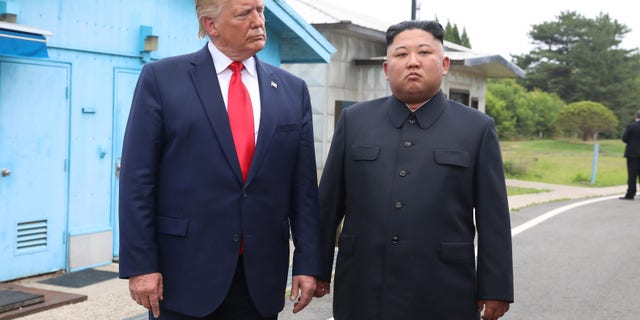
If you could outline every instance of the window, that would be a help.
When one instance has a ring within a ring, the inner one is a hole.
[[[449,99],[456,101],[465,105],[469,106],[469,100],[470,96],[468,91],[458,90],[454,89],[450,89],[450,93],[449,94],[450,98]]]

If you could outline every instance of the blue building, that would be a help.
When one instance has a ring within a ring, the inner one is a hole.
[[[119,162],[122,139],[132,96],[139,73],[144,63],[155,59],[194,51],[203,47],[206,41],[197,39],[198,27],[193,0],[0,0],[0,125],[0,282],[60,270],[74,271],[109,263],[118,255],[117,203]],[[335,48],[282,0],[264,0],[266,7],[268,46],[258,55],[261,59],[276,65],[283,63],[328,63]]]

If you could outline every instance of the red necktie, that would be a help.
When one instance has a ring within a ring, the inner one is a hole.
[[[254,121],[251,100],[248,92],[242,81],[241,72],[244,67],[241,61],[235,61],[228,66],[233,72],[229,85],[228,98],[228,115],[234,143],[242,174],[243,181],[245,181],[250,167],[255,146],[254,127]]]

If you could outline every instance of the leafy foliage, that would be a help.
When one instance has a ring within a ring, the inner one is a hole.
[[[457,24],[452,24],[448,21],[445,26],[444,40],[460,45],[464,46],[471,49],[471,43],[465,28],[464,27],[461,35]],[[436,20],[437,22],[437,17]]]
[[[590,101],[583,101],[570,104],[560,112],[554,124],[564,132],[574,133],[578,133],[581,137],[583,141],[587,141],[591,137],[596,137],[601,132],[611,131],[615,129],[618,124],[618,120],[614,113],[603,105],[599,103]]]
[[[608,15],[601,13],[594,19],[588,19],[574,11],[561,12],[556,21],[546,22],[533,26],[529,34],[536,46],[530,53],[513,57],[516,64],[527,71],[527,77],[519,82],[530,91],[536,89],[557,94],[560,98],[568,103],[580,101],[592,101],[600,103],[613,111],[618,118],[626,118],[631,116],[637,107],[637,102],[640,98],[640,57],[636,50],[619,49],[622,39],[631,30]],[[612,133],[619,133],[625,128],[622,123]]]
[[[541,138],[552,135],[554,130],[552,125],[560,111],[565,107],[565,103],[555,94],[551,94],[538,90],[528,92],[525,88],[512,79],[506,79],[502,80],[491,80],[488,84],[486,102],[486,113],[494,118],[500,139],[530,138],[534,137]]]

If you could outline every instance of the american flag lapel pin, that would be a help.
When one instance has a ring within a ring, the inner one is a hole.
[[[276,88],[278,88],[278,84],[276,82],[272,81],[271,82],[271,87],[278,89]]]

